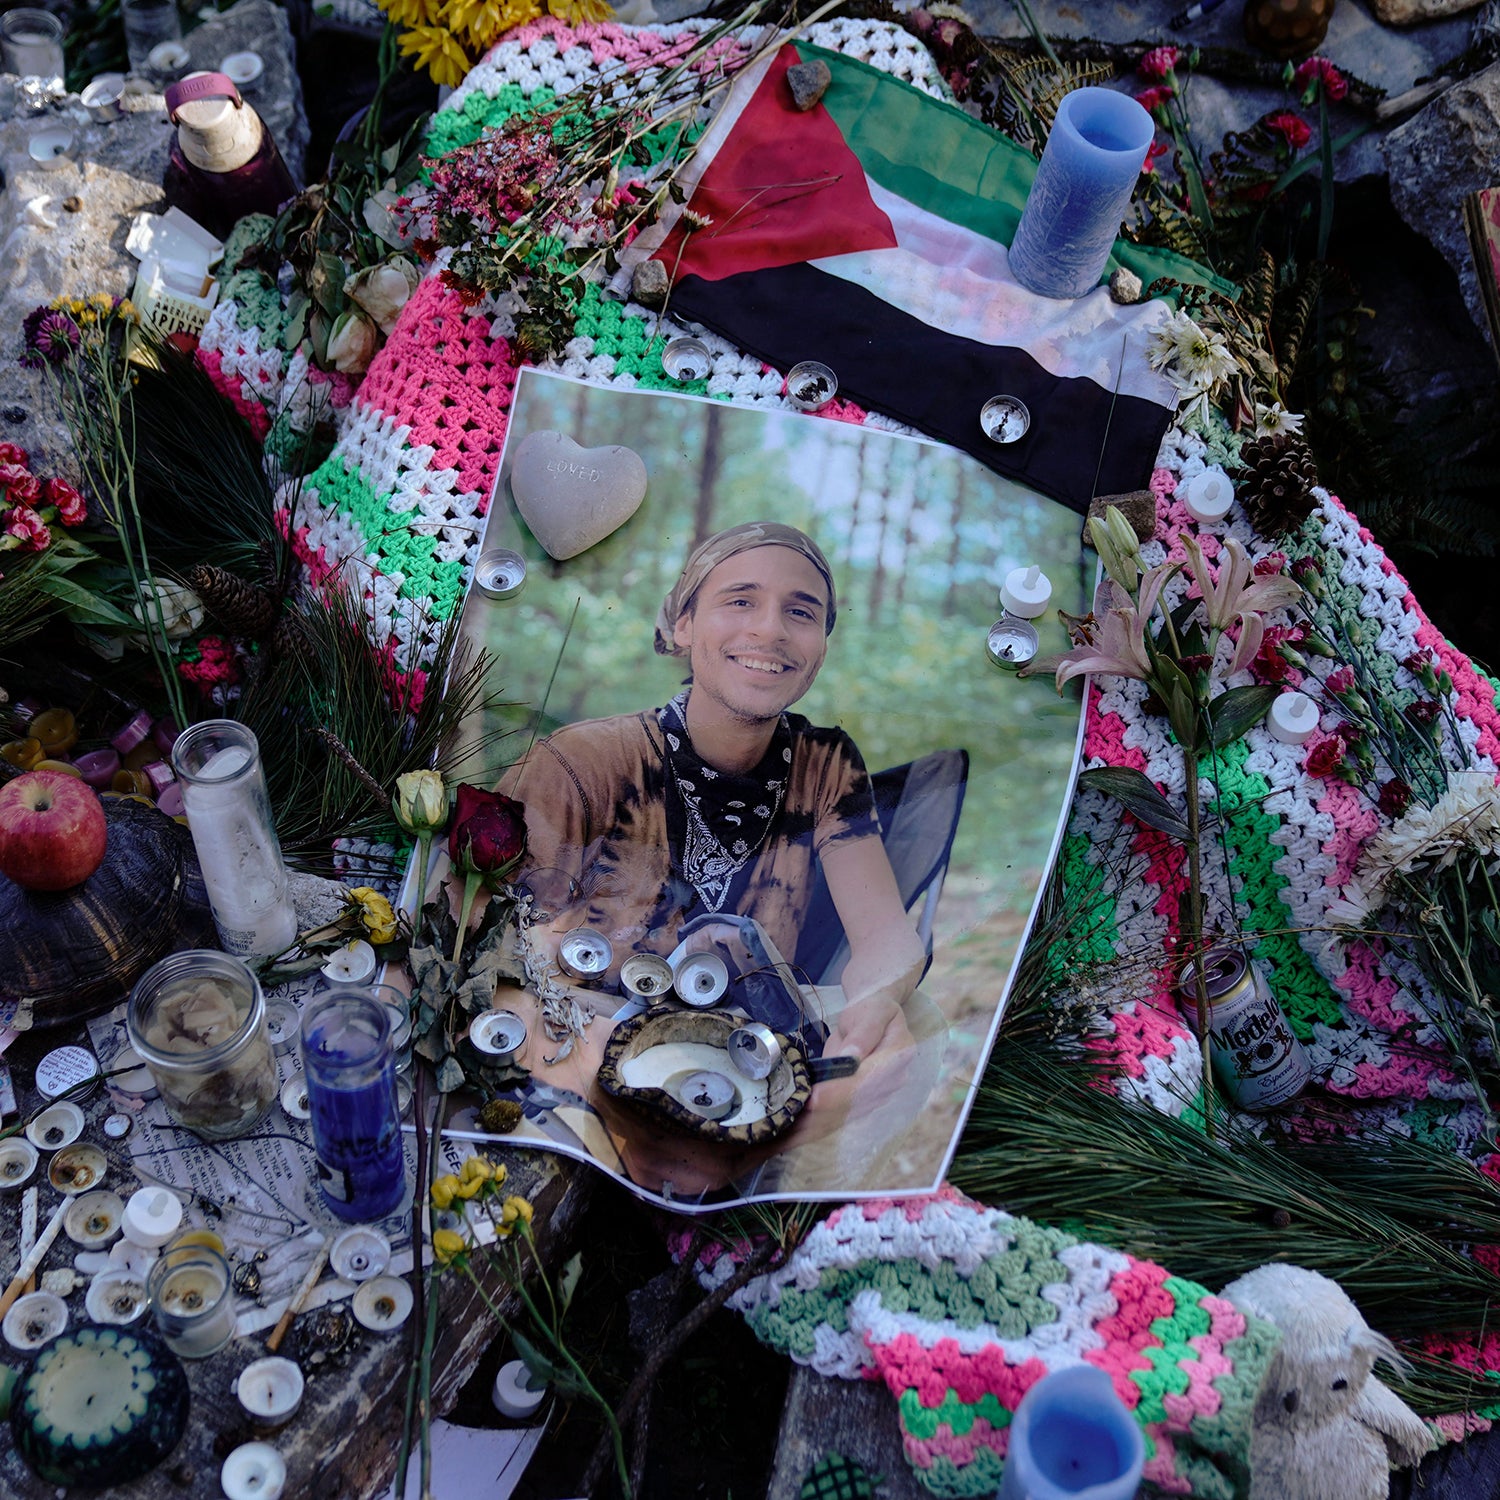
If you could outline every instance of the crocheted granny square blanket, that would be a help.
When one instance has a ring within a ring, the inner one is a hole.
[[[737,1299],[763,1336],[820,1369],[885,1379],[896,1396],[913,1464],[937,1494],[993,1492],[1009,1414],[1030,1381],[1061,1360],[1084,1358],[1107,1369],[1152,1439],[1148,1474],[1169,1491],[1213,1496],[1238,1490],[1248,1431],[1248,1402],[1265,1356],[1264,1335],[1212,1294],[1152,1266],[945,1194],[904,1204],[851,1206],[830,1217],[783,1268]],[[331,409],[337,414],[338,444],[306,481],[292,530],[296,549],[314,582],[344,568],[362,580],[372,634],[392,667],[423,685],[435,630],[460,606],[495,480],[517,371],[514,293],[471,306],[429,273],[358,388],[281,352],[284,309],[254,276],[231,277],[201,338],[200,355],[211,376],[274,446]],[[1383,816],[1362,789],[1318,773],[1323,735],[1291,747],[1258,726],[1201,769],[1225,833],[1204,875],[1210,920],[1259,936],[1254,959],[1288,1016],[1324,1089],[1345,1099],[1352,1131],[1397,1129],[1475,1157],[1492,1176],[1500,1165],[1477,1146],[1483,1116],[1467,1082],[1448,1066],[1419,975],[1372,942],[1332,942],[1328,913]],[[1199,1045],[1173,1000],[1173,964],[1141,965],[1140,955],[1172,955],[1186,873],[1183,847],[1136,823],[1098,792],[1080,793],[1061,854],[1065,876],[1077,888],[1097,889],[1094,934],[1079,969],[1116,962],[1090,1045],[1109,1063],[1117,1093],[1174,1114],[1190,1108],[1201,1087]],[[1364,644],[1358,667],[1366,689],[1415,703],[1424,661],[1455,684],[1447,748],[1493,778],[1500,746],[1495,684],[1435,629],[1372,536],[1327,491],[1314,490],[1317,510],[1284,552],[1316,559],[1329,603]],[[546,108],[608,67],[657,68],[680,53],[707,21],[646,29],[604,24],[569,27],[549,17],[511,33],[468,77],[433,120],[428,149],[438,155],[519,114]],[[571,343],[545,367],[623,388],[681,390],[750,404],[786,405],[784,375],[707,334],[712,367],[700,381],[674,382],[662,368],[654,313],[588,288]],[[1143,560],[1179,559],[1192,533],[1211,561],[1233,537],[1257,560],[1277,566],[1238,504],[1222,525],[1197,527],[1177,495],[1205,467],[1232,464],[1234,438],[1171,430],[1152,479],[1160,522]],[[1087,764],[1137,767],[1174,799],[1185,789],[1181,760],[1163,719],[1146,711],[1144,683],[1104,677],[1091,689],[1086,722]],[[907,32],[878,22],[839,21],[812,28],[809,40],[862,58],[936,97],[950,97],[933,58]],[[1332,705],[1325,683],[1336,662],[1278,674]],[[1442,1350],[1481,1371],[1500,1370],[1500,1338],[1477,1347]],[[893,428],[890,420],[835,402],[823,416]],[[1129,878],[1095,880],[1125,850]],[[1098,1001],[1080,976],[1078,1002]],[[1180,577],[1167,597],[1187,597]]]

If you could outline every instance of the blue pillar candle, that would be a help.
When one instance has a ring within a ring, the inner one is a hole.
[[[1028,1390],[1013,1415],[999,1500],[1130,1500],[1138,1491],[1146,1450],[1142,1430],[1115,1392],[1109,1375],[1094,1366],[1082,1364],[1050,1372]]]
[[[1010,251],[1009,266],[1019,284],[1040,295],[1059,299],[1078,298],[1098,284],[1156,131],[1151,115],[1133,97],[1104,88],[1087,86],[1068,93],[1060,104]]]
[[[344,1220],[372,1220],[391,1213],[401,1201],[405,1187],[405,1167],[396,1089],[391,1010],[365,988],[338,985],[311,998],[303,1012],[301,1034],[306,1089],[317,1164],[318,1185],[326,1206]]]

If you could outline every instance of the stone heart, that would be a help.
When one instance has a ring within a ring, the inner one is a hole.
[[[510,489],[521,516],[545,551],[557,561],[571,558],[612,534],[638,510],[647,490],[647,471],[639,454],[621,445],[585,449],[562,433],[544,430],[531,433],[517,447],[510,472]]]

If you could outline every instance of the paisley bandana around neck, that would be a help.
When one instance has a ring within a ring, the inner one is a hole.
[[[707,765],[694,750],[686,726],[685,712],[688,694],[684,691],[659,711],[658,720],[665,737],[668,779],[681,805],[681,819],[675,818],[669,797],[669,826],[680,860],[682,874],[708,912],[720,913],[738,875],[764,844],[783,805],[790,777],[792,754],[790,727],[785,713],[780,717],[769,748],[756,769],[745,775],[726,774]]]

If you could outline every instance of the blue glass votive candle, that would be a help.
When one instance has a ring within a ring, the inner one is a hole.
[[[1100,87],[1084,87],[1068,93],[1060,103],[1009,254],[1010,271],[1021,285],[1039,295],[1061,299],[1079,298],[1096,286],[1111,252],[1156,130],[1150,113],[1130,96]]]
[[[304,1009],[300,1028],[307,1098],[316,1156],[319,1189],[328,1208],[340,1218],[365,1221],[379,1218],[395,1210],[405,1192],[405,1169],[396,1086],[391,1009],[365,987],[337,986],[311,997]]]

